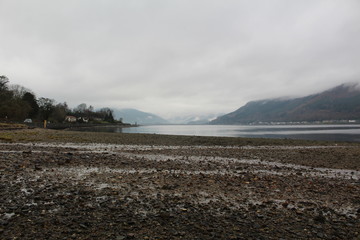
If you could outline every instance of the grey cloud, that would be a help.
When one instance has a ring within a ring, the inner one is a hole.
[[[60,102],[65,101],[74,106],[83,102],[97,106],[132,107],[170,117],[178,114],[213,113],[235,110],[249,100],[283,96],[298,96],[313,93],[349,81],[360,82],[360,46],[360,2],[356,0],[306,0],[302,1],[270,0],[237,1],[233,0],[167,1],[163,0],[147,1],[89,1],[1,0],[0,5],[0,73],[8,76],[12,83],[24,85],[41,96],[51,97]]]

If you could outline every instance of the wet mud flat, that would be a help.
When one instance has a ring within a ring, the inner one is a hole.
[[[307,146],[230,146],[142,145],[78,143],[52,143],[2,142],[0,146],[0,239],[360,239],[360,146],[319,145]]]

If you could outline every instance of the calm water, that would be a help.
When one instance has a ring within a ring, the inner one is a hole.
[[[345,141],[360,142],[360,125],[290,125],[268,126],[219,125],[152,125],[150,126],[145,126],[125,128],[113,127],[102,127],[87,129],[87,131],[102,131],[107,132],[138,133],[161,134],[176,135],[214,136],[237,137],[277,138],[301,139],[316,140]]]

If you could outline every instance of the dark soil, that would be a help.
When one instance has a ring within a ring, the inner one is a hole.
[[[0,225],[0,239],[7,239],[360,239],[360,146],[355,144],[338,144],[297,141],[256,140],[224,138],[199,138],[151,135],[95,134],[33,130],[25,130],[13,132],[0,132]]]

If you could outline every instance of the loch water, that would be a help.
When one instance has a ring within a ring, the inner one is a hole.
[[[155,134],[176,135],[207,136],[236,137],[265,138],[288,139],[322,140],[329,141],[337,141],[360,142],[360,125],[356,124],[342,125],[337,125],[153,125],[133,127],[128,127],[124,128],[120,127],[97,127],[78,129],[82,131],[105,132],[130,133],[140,133]]]

